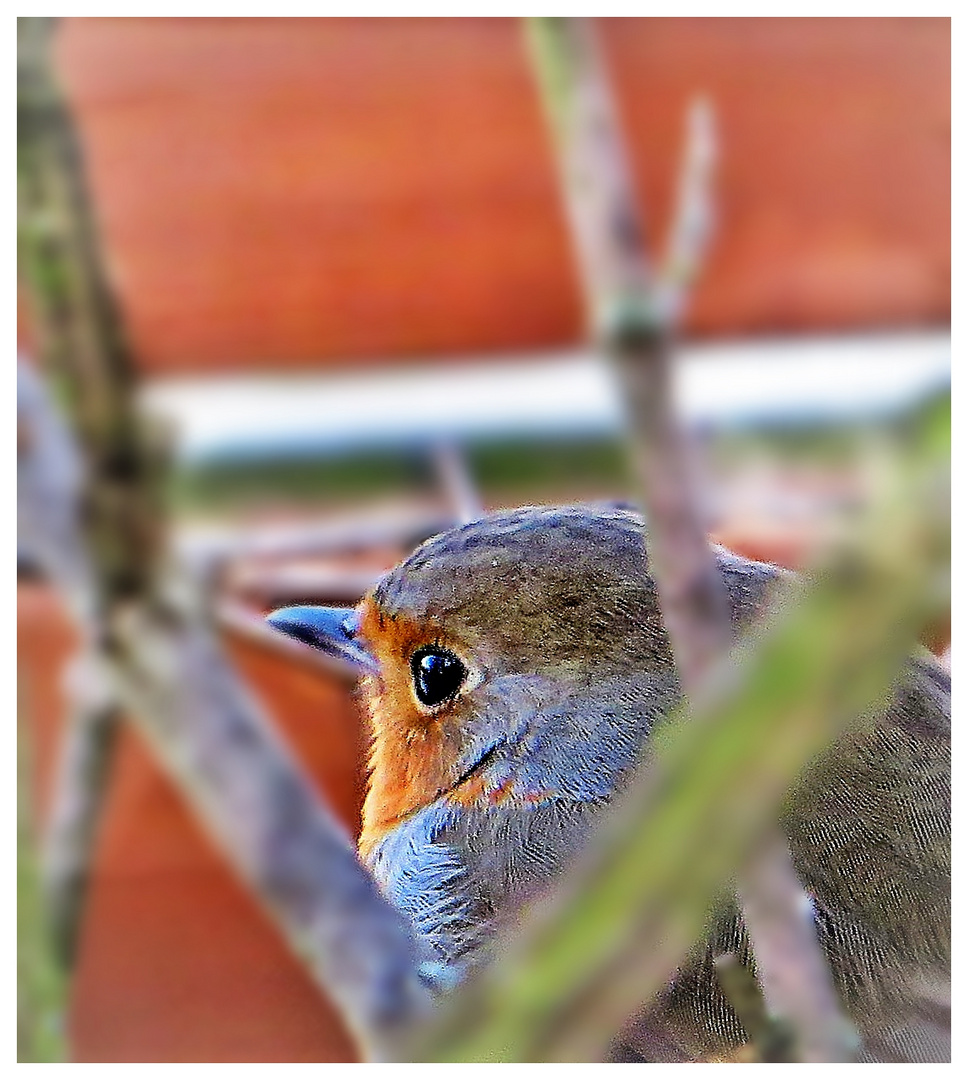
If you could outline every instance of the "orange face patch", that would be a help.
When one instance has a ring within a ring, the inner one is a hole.
[[[456,781],[459,749],[459,720],[456,703],[430,716],[415,702],[411,686],[410,658],[416,649],[429,643],[445,644],[432,626],[419,625],[405,616],[388,617],[369,596],[359,606],[359,634],[380,665],[382,675],[368,677],[363,684],[369,699],[372,728],[372,741],[369,761],[370,781],[363,809],[363,825],[358,849],[365,860],[385,830],[432,801]]]

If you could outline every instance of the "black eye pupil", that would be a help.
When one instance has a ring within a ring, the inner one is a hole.
[[[416,694],[421,703],[429,707],[434,707],[456,694],[463,682],[466,675],[466,669],[458,657],[446,650],[434,648],[419,650],[411,659],[411,666]]]

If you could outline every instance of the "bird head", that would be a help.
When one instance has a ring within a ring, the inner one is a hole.
[[[620,701],[629,679],[668,690],[675,672],[653,585],[646,569],[643,520],[629,511],[574,508],[527,508],[495,514],[430,539],[380,581],[355,610],[314,607],[285,608],[270,615],[269,622],[281,631],[354,662],[361,672],[372,721],[370,777],[361,842],[363,855],[385,830],[439,798],[463,806],[562,796],[584,799],[606,794],[615,770],[595,760],[603,748],[594,746],[597,715]],[[617,752],[629,739],[610,740]]]

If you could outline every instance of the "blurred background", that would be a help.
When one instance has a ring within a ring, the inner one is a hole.
[[[169,493],[175,547],[211,574],[223,636],[240,669],[347,827],[357,829],[366,735],[348,684],[300,653],[268,645],[259,618],[270,607],[299,601],[351,603],[421,539],[486,507],[628,498],[619,400],[602,359],[585,345],[581,298],[554,162],[519,24],[505,19],[63,19],[55,61],[82,143],[103,252],[139,368],[141,402],[168,434],[173,464]],[[603,19],[601,29],[653,245],[661,248],[674,203],[686,108],[698,92],[712,103],[717,125],[716,236],[684,324],[676,393],[696,436],[712,536],[746,555],[801,568],[852,514],[872,480],[871,435],[897,411],[950,379],[950,22],[946,19]],[[352,1060],[353,1049],[333,1013],[203,833],[129,726],[112,763],[67,1019],[69,1053],[77,1061]],[[24,552],[18,574],[18,680],[32,747],[30,795],[40,822],[48,805],[66,707],[61,673],[77,638],[58,600]],[[28,304],[23,296],[17,348],[36,361]],[[928,643],[943,654],[950,633],[944,621]]]

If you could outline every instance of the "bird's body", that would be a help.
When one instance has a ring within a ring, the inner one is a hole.
[[[389,574],[362,603],[350,629],[340,630],[369,661],[366,689],[373,726],[371,770],[359,851],[388,898],[412,920],[429,978],[446,987],[486,952],[504,918],[563,871],[635,764],[649,752],[649,733],[680,696],[675,666],[646,564],[644,523],[629,511],[576,508],[532,508],[492,516],[433,538]],[[935,990],[947,986],[950,968],[950,684],[943,670],[926,658],[911,661],[892,705],[871,731],[843,737],[824,770],[805,780],[784,821],[796,868],[815,905],[817,928],[840,990],[864,1037],[867,1057],[883,1060],[938,1060],[947,1057],[947,1021]],[[710,930],[710,940],[684,968],[653,1016],[647,1056],[685,1059],[723,1051],[743,1040],[743,1032],[719,988],[710,960],[719,951],[747,952],[740,918],[727,904]],[[769,606],[783,572],[715,549],[735,626],[744,626]]]

